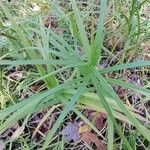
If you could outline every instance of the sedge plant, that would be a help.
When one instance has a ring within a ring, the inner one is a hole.
[[[107,114],[107,119],[108,135],[107,137],[109,150],[113,149],[114,145],[114,133],[116,131],[123,143],[124,147],[129,150],[134,149],[128,141],[118,120],[125,123],[130,124],[138,130],[140,136],[143,136],[146,140],[150,142],[150,134],[149,127],[143,123],[150,121],[136,113],[135,108],[128,105],[123,102],[116,93],[113,88],[114,85],[120,86],[129,90],[133,90],[135,93],[139,93],[145,96],[145,103],[150,97],[150,90],[144,87],[141,87],[125,82],[121,79],[114,79],[106,76],[106,74],[123,70],[141,67],[150,67],[150,61],[143,61],[123,63],[103,69],[96,67],[102,55],[102,51],[105,34],[105,28],[104,26],[107,13],[107,0],[101,0],[100,4],[98,20],[97,26],[92,28],[91,33],[92,36],[91,41],[87,35],[85,24],[85,20],[86,16],[82,13],[77,4],[76,0],[70,0],[69,5],[70,8],[69,13],[62,10],[59,5],[58,5],[52,1],[48,1],[47,4],[51,10],[69,30],[67,34],[72,41],[68,41],[66,36],[57,33],[52,29],[44,26],[41,14],[38,14],[37,19],[38,21],[33,22],[27,26],[23,23],[15,20],[8,8],[3,2],[0,2],[1,13],[2,19],[4,15],[10,22],[12,26],[5,27],[2,21],[1,26],[2,32],[5,37],[13,43],[13,51],[26,53],[23,59],[18,58],[16,59],[7,59],[6,61],[4,56],[0,61],[0,66],[5,66],[5,70],[13,68],[15,66],[22,66],[31,65],[36,67],[39,76],[36,79],[25,85],[25,87],[21,87],[14,92],[19,92],[22,88],[26,88],[40,81],[44,81],[47,89],[34,94],[22,102],[20,99],[14,99],[15,103],[0,110],[0,134],[1,134],[15,123],[24,118],[30,116],[34,113],[39,111],[59,104],[63,104],[63,109],[46,136],[45,136],[40,148],[42,150],[44,150],[53,145],[53,138],[57,131],[63,123],[68,114],[72,111],[85,122],[102,138],[104,138],[100,131],[88,120],[80,110],[84,108],[90,109]],[[68,78],[62,82],[59,81],[59,75],[71,69],[69,78]],[[82,47],[83,53],[83,58],[76,51],[78,47]],[[128,36],[130,35],[132,23],[128,25]],[[91,83],[94,88],[93,93],[90,88]],[[33,37],[28,35],[33,32]],[[1,92],[3,91],[1,85]],[[128,19],[131,20],[132,16]],[[58,140],[58,145],[60,144]]]

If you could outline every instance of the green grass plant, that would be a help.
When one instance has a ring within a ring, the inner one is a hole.
[[[52,12],[58,10],[62,12],[60,16],[56,18],[62,22],[63,26],[68,28],[66,35],[69,34],[70,41],[67,41],[67,37],[65,35],[57,34],[53,29],[45,27],[42,20],[43,19],[41,14],[38,15],[37,20],[31,24],[27,25],[16,20],[14,16],[8,8],[9,4],[5,5],[2,1],[0,2],[1,14],[1,18],[6,18],[10,21],[11,25],[10,27],[2,28],[1,30],[3,34],[11,43],[10,49],[13,49],[13,52],[24,54],[24,58],[10,59],[1,58],[0,63],[0,67],[11,68],[15,66],[25,66],[32,65],[37,73],[37,77],[28,84],[21,87],[13,93],[14,95],[18,92],[32,84],[43,80],[47,88],[47,89],[34,94],[30,97],[23,101],[14,97],[15,104],[10,103],[5,109],[3,106],[3,86],[0,87],[1,108],[0,113],[0,134],[20,120],[34,113],[58,104],[63,104],[63,109],[46,136],[43,139],[40,149],[44,150],[50,146],[55,148],[62,147],[61,141],[59,141],[53,145],[53,139],[58,129],[60,128],[68,114],[72,111],[92,128],[99,136],[103,137],[99,130],[88,120],[80,110],[83,108],[87,108],[101,112],[103,112],[107,114],[108,137],[107,138],[109,150],[113,149],[114,145],[114,132],[117,132],[125,148],[129,150],[135,149],[133,147],[126,137],[121,125],[118,121],[126,123],[134,126],[141,136],[149,142],[150,142],[150,131],[148,126],[143,124],[147,121],[149,124],[149,120],[136,113],[134,108],[129,106],[121,100],[114,90],[112,86],[116,85],[124,88],[144,95],[148,101],[150,97],[150,89],[143,87],[134,85],[126,82],[121,79],[114,79],[106,76],[106,74],[116,72],[123,71],[127,69],[144,68],[150,66],[150,61],[127,62],[126,58],[126,54],[132,42],[134,43],[132,38],[136,38],[135,33],[139,38],[141,34],[141,25],[138,8],[146,2],[138,6],[137,7],[136,0],[132,0],[131,7],[128,16],[124,16],[127,26],[125,49],[122,57],[120,63],[110,67],[102,69],[97,67],[97,65],[102,57],[104,49],[106,49],[103,45],[107,30],[105,27],[105,23],[107,15],[107,0],[101,0],[98,19],[96,28],[92,27],[92,40],[90,41],[87,35],[87,30],[85,24],[85,19],[83,13],[79,8],[76,0],[70,0],[69,4],[72,9],[68,12],[61,10],[60,6],[51,1],[48,2]],[[59,74],[69,70],[74,70],[70,72],[71,78],[64,80],[62,84],[59,80]],[[75,50],[78,46],[82,48],[84,55],[85,55],[83,60]],[[30,149],[30,146],[26,143],[25,139],[21,139],[25,149]],[[137,31],[134,33],[133,20],[136,19]],[[90,91],[90,84],[94,85],[95,92]],[[3,85],[2,75],[1,71],[1,85]]]

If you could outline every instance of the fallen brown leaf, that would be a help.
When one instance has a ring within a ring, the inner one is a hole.
[[[89,145],[91,145],[93,143],[96,145],[97,149],[95,150],[105,150],[105,146],[104,145],[98,138],[95,134],[90,132],[85,132],[87,133],[82,134],[82,136],[81,140]]]

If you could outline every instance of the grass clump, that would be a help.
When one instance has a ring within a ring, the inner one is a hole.
[[[15,2],[17,1],[5,2],[0,2],[1,14],[1,30],[2,52],[0,55],[0,64],[1,68],[0,77],[1,84],[0,91],[1,104],[0,117],[0,137],[9,149],[39,149],[43,150],[48,149],[66,149],[72,147],[75,149],[131,149],[143,148],[148,149],[150,140],[149,133],[149,101],[150,97],[149,82],[149,71],[150,63],[149,59],[145,59],[145,55],[149,56],[144,50],[148,47],[149,25],[147,18],[147,14],[143,16],[143,10],[147,5],[147,1],[138,2],[134,0],[127,0],[126,3],[117,0],[113,1],[100,0],[102,1],[90,0],[89,2],[70,0],[69,2],[57,1],[43,1],[39,2],[29,1]],[[79,139],[69,137],[75,141],[69,145],[64,136],[64,131],[69,132],[70,137],[69,124],[72,128],[78,128]],[[11,136],[5,133],[11,130]],[[140,54],[144,55],[139,59]],[[143,43],[146,47],[142,48]],[[64,127],[68,127],[66,131]],[[99,127],[100,123],[103,126]],[[67,122],[74,122],[68,124]]]

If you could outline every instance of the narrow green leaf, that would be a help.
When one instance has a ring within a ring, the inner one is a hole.
[[[98,22],[96,34],[94,41],[91,44],[91,51],[92,55],[91,60],[92,65],[95,66],[100,56],[102,46],[103,42],[104,34],[104,26],[105,18],[107,11],[107,0],[101,0],[100,3],[100,10],[99,14],[100,16]]]
[[[118,96],[114,91],[112,87],[108,84],[104,78],[105,77],[102,77],[97,71],[97,76],[99,79],[100,83],[101,83],[103,88],[106,89],[107,89],[107,92],[108,90],[113,99],[117,102],[118,106],[122,109],[124,113],[132,123],[139,131],[148,141],[150,141],[150,137],[148,136],[150,133],[148,129],[143,126],[142,125],[139,121],[140,120],[138,120],[133,116],[132,115],[127,109],[124,105],[123,103]]]
[[[86,53],[86,55],[89,63],[91,60],[91,56],[90,51],[89,47],[90,48],[89,42],[84,28],[83,21],[81,18],[79,11],[76,5],[75,0],[70,0],[71,4],[72,4],[72,8],[76,18],[78,28],[80,36],[80,39]]]
[[[25,47],[29,47],[31,46],[30,42],[26,36],[26,34],[24,32],[14,19],[12,15],[4,4],[0,1],[0,6],[8,19],[9,19],[12,25],[12,29],[18,34],[15,34],[19,37],[20,41],[24,48]],[[34,51],[26,51],[27,54],[30,59],[39,59],[39,55]],[[37,68],[39,73],[40,73],[41,77],[42,76],[46,74],[46,72],[42,65],[36,65]],[[46,84],[50,89],[51,87],[51,83],[49,79],[47,78],[44,80]]]
[[[108,122],[108,150],[110,150],[114,149],[113,145],[114,139],[114,130],[113,123],[109,115],[108,116],[107,118]]]
[[[150,90],[147,89],[143,87],[134,85],[134,84],[129,83],[119,80],[119,79],[105,78],[105,80],[109,82],[111,84],[120,86],[125,88],[128,89],[135,91],[137,93],[143,94],[144,95],[148,97],[150,97]]]
[[[53,126],[53,128],[51,129],[46,137],[46,139],[42,148],[41,149],[41,150],[45,150],[47,147],[49,143],[53,137],[55,133],[60,126],[64,119],[71,110],[73,110],[73,108],[75,104],[78,100],[78,99],[84,91],[89,80],[89,75],[83,82],[78,89],[77,92],[66,105],[60,115],[57,120]]]
[[[111,106],[109,105],[105,99],[103,92],[107,89],[104,90],[98,83],[97,76],[94,72],[95,72],[93,69],[93,73],[92,80],[95,87],[98,95],[101,101],[100,101],[103,105],[107,112],[107,113],[111,119],[114,124],[114,127],[115,125],[117,131],[118,131],[119,136],[121,137],[124,142],[125,145],[128,150],[132,150],[132,149],[131,145],[130,145],[125,137],[122,132],[120,127],[116,121],[113,115]]]
[[[40,104],[43,105],[42,103],[44,103],[52,98],[53,98],[53,94],[55,94],[55,93],[63,90],[69,88],[73,87],[77,87],[79,83],[83,80],[81,79],[75,79],[71,81],[69,81],[67,82],[57,86],[54,88],[48,90],[42,93],[39,93],[35,94],[32,96],[26,99],[26,101],[22,101],[7,108],[8,109],[2,110],[0,112],[0,120],[6,119],[4,118],[8,116],[11,114],[15,116],[14,119],[17,115],[18,116],[20,120],[22,118],[19,116],[17,111],[19,111],[23,109],[21,108],[28,109],[29,105],[32,105],[34,103],[38,104],[39,102],[43,102]],[[6,122],[10,120],[11,121],[13,120],[11,116],[6,120]],[[34,109],[34,111],[38,108],[40,107],[37,104],[37,108]],[[0,125],[0,128],[2,128],[6,126],[1,127]],[[8,125],[12,125],[7,123],[6,123]],[[15,112],[15,115],[12,113]]]
[[[100,73],[107,73],[120,70],[128,69],[140,67],[149,67],[150,65],[150,61],[137,61],[139,62],[135,62],[126,64],[123,64],[114,66],[104,69],[99,70]]]
[[[20,65],[34,65],[41,64],[39,65],[44,64],[48,64],[63,65],[72,64],[72,62],[70,61],[60,60],[56,60],[52,59],[54,60],[48,60],[37,59],[33,60],[16,60],[12,61],[6,60],[2,60],[0,61],[0,65],[9,65],[13,66]]]

